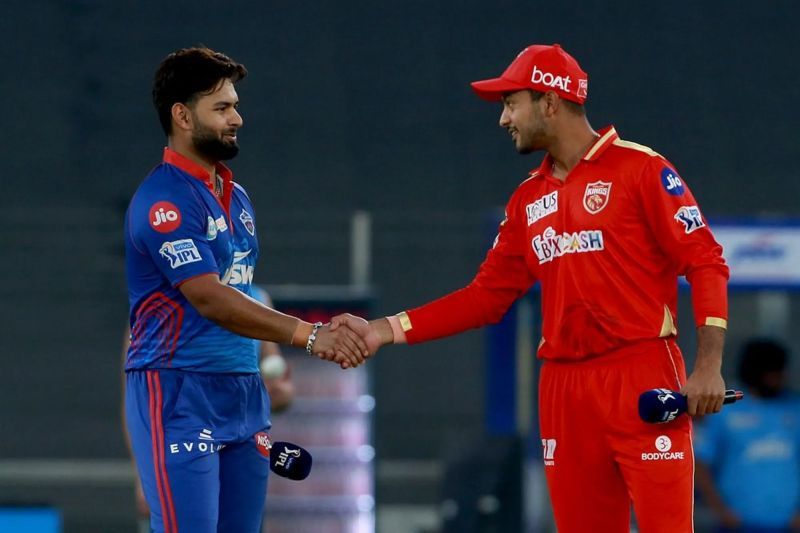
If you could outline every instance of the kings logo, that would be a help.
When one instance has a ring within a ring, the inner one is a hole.
[[[605,208],[609,201],[610,192],[612,184],[606,182],[599,181],[587,184],[583,199],[583,205],[587,212],[591,214],[597,214]]]

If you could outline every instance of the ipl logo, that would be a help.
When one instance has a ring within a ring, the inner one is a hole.
[[[292,460],[300,457],[300,449],[293,449],[286,447],[284,447],[283,451],[280,452],[276,466],[289,467],[287,466],[291,464]]]
[[[201,257],[197,248],[192,239],[183,239],[175,241],[163,243],[159,250],[159,254],[170,263],[170,267],[174,269],[186,264],[201,261]]]

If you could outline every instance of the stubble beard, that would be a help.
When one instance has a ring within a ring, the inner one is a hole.
[[[196,121],[197,125],[192,133],[192,142],[196,151],[200,154],[214,161],[225,161],[235,158],[239,151],[239,144],[234,140],[227,142],[214,130],[205,126],[201,122]]]
[[[537,127],[533,128],[524,134],[518,129],[518,141],[515,146],[517,151],[520,155],[526,155],[536,152],[545,148],[545,144],[546,134],[544,126],[540,124]]]

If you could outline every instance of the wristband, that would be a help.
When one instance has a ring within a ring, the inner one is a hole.
[[[317,322],[312,325],[312,330],[308,338],[306,345],[306,352],[310,355],[314,355],[313,350],[312,352],[313,345],[316,339],[316,335],[319,328],[323,326],[323,322]]]
[[[396,315],[395,315],[385,317],[388,321],[391,327],[393,336],[393,344],[406,344],[407,342],[405,331],[403,329],[400,318]]]

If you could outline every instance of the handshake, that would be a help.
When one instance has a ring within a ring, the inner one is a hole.
[[[350,314],[342,314],[334,317],[329,324],[322,326],[316,331],[315,338],[308,346],[309,352],[321,359],[334,362],[340,365],[342,369],[354,368],[363,363],[377,352],[380,347],[393,342],[393,334],[391,326],[386,317],[370,321]]]

